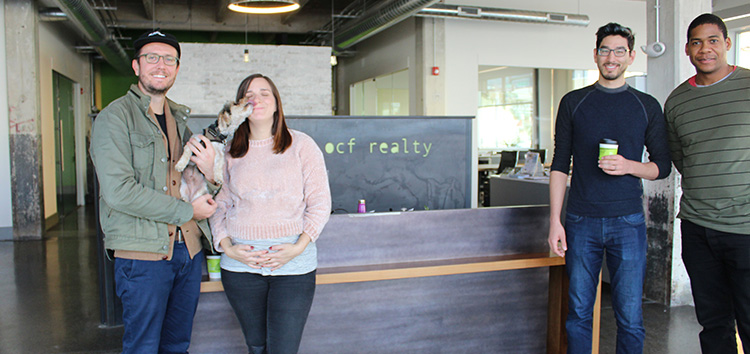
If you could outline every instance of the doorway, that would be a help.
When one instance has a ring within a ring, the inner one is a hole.
[[[76,164],[75,145],[74,82],[61,74],[53,71],[53,99],[54,103],[55,147],[56,186],[57,202],[57,216],[62,219],[76,209]]]

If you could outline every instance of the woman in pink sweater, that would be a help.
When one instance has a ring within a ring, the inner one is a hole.
[[[270,79],[260,74],[254,74],[244,79],[238,89],[236,100],[247,97],[254,103],[253,113],[237,130],[226,155],[225,184],[216,198],[218,209],[210,219],[215,248],[223,254],[221,259],[222,281],[226,295],[240,322],[250,353],[296,353],[314,295],[317,254],[315,243],[330,215],[331,199],[323,153],[307,134],[286,128],[279,91]]]

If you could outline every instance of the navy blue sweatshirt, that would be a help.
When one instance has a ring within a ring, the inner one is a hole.
[[[649,153],[649,160],[658,166],[659,171],[658,180],[669,175],[671,168],[665,121],[660,104],[651,96],[625,85],[616,89],[608,89],[597,83],[568,93],[561,99],[556,122],[554,155],[551,170],[568,174],[572,156],[573,160],[572,180],[567,202],[567,212],[580,216],[597,217],[615,217],[643,212],[641,179],[632,175],[612,176],[605,173],[598,166],[599,140],[605,138],[618,140],[618,153],[627,159],[641,162],[644,145]]]

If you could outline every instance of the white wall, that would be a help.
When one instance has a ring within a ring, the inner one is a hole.
[[[331,84],[330,47],[288,46],[220,44],[204,43],[182,43],[180,68],[174,85],[168,94],[170,99],[188,106],[192,109],[192,114],[217,115],[225,102],[234,100],[239,83],[250,74],[261,73],[273,80],[281,95],[285,115],[331,115]],[[244,62],[243,54],[245,48],[249,49],[250,61]]]
[[[86,140],[90,127],[88,115],[91,105],[91,90],[90,67],[88,56],[76,53],[74,48],[75,40],[65,35],[69,31],[61,31],[59,24],[39,22],[39,76],[41,111],[42,169],[44,208],[44,217],[48,218],[57,212],[55,153],[54,102],[52,74],[54,70],[77,83],[74,94],[75,116],[77,190],[78,188],[77,205],[84,205],[84,194],[86,183]]]
[[[521,10],[546,11],[587,15],[591,21],[588,27],[499,21],[481,21],[445,19],[446,53],[446,97],[452,97],[445,102],[447,115],[475,115],[477,107],[477,69],[479,65],[514,66],[538,68],[584,69],[595,69],[593,54],[596,39],[595,32],[601,26],[609,22],[617,22],[632,29],[636,36],[636,48],[646,42],[646,3],[641,1],[619,0],[559,0],[554,2],[538,0],[506,0],[500,5],[495,0],[453,0],[450,4],[509,8]],[[630,70],[646,72],[645,55],[639,52]]]
[[[5,70],[0,70],[0,240],[5,240],[12,239],[12,206],[11,191],[9,139],[9,123],[7,95],[7,74]],[[0,28],[3,28],[3,33],[0,37],[0,68],[6,68],[5,41],[5,33],[4,35],[5,23],[4,6],[0,6]]]
[[[339,58],[338,79],[338,102],[339,114],[349,114],[349,101],[348,97],[349,87],[353,83],[402,70],[409,69],[408,75],[409,79],[410,112],[416,112],[416,102],[420,99],[417,95],[416,84],[423,77],[416,72],[417,63],[416,22],[415,18],[411,17],[376,35],[367,39],[353,47],[357,54],[353,57],[343,57]]]

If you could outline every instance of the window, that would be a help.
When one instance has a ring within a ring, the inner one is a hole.
[[[599,76],[599,70],[573,70],[572,75],[572,88],[573,90],[585,87],[594,84],[598,80]]]
[[[737,65],[746,68],[750,68],[750,31],[745,31],[747,32],[742,32],[737,35],[737,43],[736,45],[737,59],[736,61]]]
[[[535,78],[534,69],[526,68],[515,68],[491,66],[479,66],[479,101],[477,114],[478,140],[478,148],[484,149],[531,148],[534,140],[535,130],[534,122],[535,94]]]
[[[405,116],[409,115],[409,84],[408,69],[358,82],[350,86],[350,115],[387,116]]]

